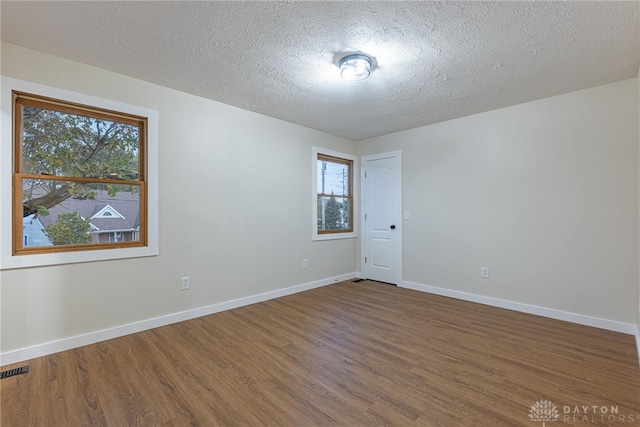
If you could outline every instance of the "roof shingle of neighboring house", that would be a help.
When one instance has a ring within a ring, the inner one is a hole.
[[[69,198],[57,205],[49,209],[49,215],[38,217],[45,228],[57,221],[60,214],[71,212],[78,212],[84,219],[91,219],[91,224],[95,231],[117,231],[138,229],[140,224],[139,209],[139,193],[121,192],[116,193],[115,197],[110,197],[106,191],[96,191],[95,197],[91,199]],[[110,216],[95,216],[102,211],[115,212]],[[105,207],[112,207],[104,211]]]

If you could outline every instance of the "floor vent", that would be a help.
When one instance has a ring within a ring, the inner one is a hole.
[[[355,283],[356,283],[364,281],[366,279],[358,278],[351,281]]]
[[[16,368],[9,370],[0,372],[0,379],[2,379],[21,374],[26,373],[29,371],[29,366],[27,365],[17,368]]]

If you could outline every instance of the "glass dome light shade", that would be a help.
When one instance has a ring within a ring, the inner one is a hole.
[[[371,58],[362,54],[353,54],[346,56],[340,60],[339,65],[341,72],[341,77],[346,80],[356,81],[365,79],[371,74]]]

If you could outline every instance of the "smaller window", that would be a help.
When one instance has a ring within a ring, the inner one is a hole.
[[[318,154],[317,174],[318,172],[317,187],[318,234],[329,233],[353,232],[353,223],[352,170],[353,161],[335,157],[322,154]]]
[[[335,238],[355,237],[354,216],[354,188],[353,181],[355,157],[346,154],[333,152],[328,150],[314,149],[314,240],[321,240]]]

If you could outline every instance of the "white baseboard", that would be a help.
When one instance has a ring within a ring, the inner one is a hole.
[[[47,355],[139,332],[228,310],[304,291],[355,278],[357,274],[356,272],[306,283],[224,302],[157,317],[115,327],[97,331],[7,352],[0,354],[0,367]]]
[[[315,281],[224,302],[158,317],[102,330],[7,352],[0,354],[0,366],[8,365],[35,358],[139,332],[252,304],[316,288],[363,276],[358,272]],[[620,322],[531,305],[459,291],[404,281],[398,285],[401,287],[434,294],[537,315],[570,322],[628,334],[635,336],[638,356],[640,363],[640,331],[637,326]]]
[[[474,294],[461,291],[447,289],[405,281],[398,286],[406,288],[453,298],[507,309],[542,316],[574,323],[623,333],[636,336],[637,344],[639,339],[638,330],[636,325],[595,317],[542,307]]]

